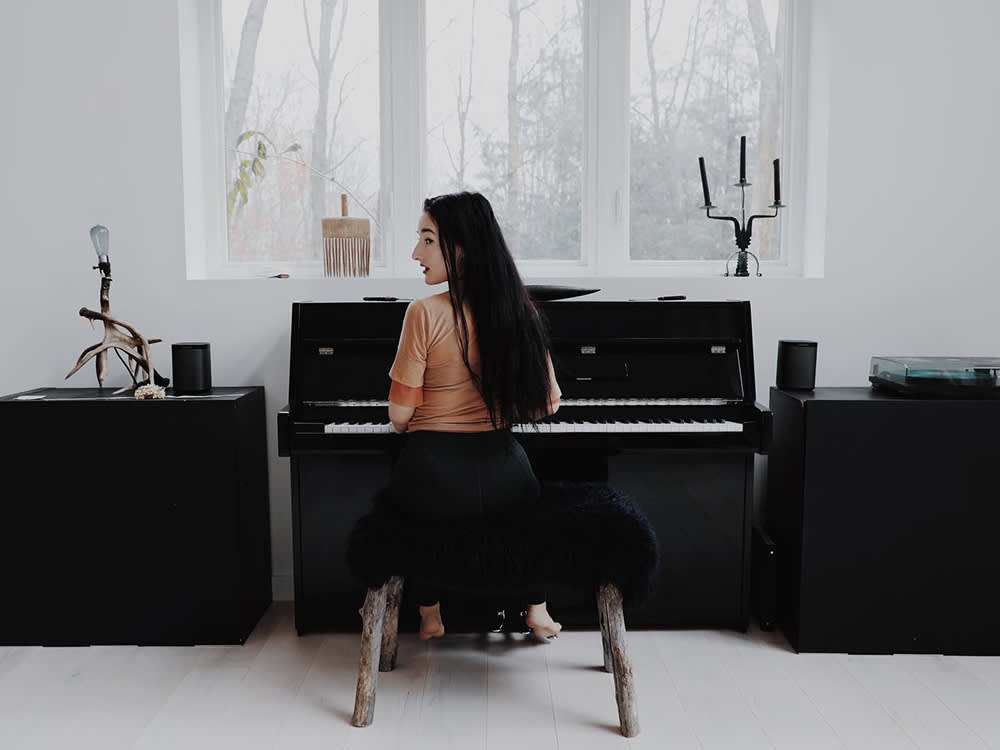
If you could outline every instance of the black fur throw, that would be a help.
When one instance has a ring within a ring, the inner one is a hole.
[[[433,522],[408,516],[395,509],[388,488],[378,494],[373,511],[358,520],[348,539],[347,562],[351,572],[368,587],[379,587],[393,575],[455,591],[507,594],[554,584],[593,586],[604,581],[617,584],[627,604],[639,605],[649,596],[660,558],[656,535],[648,519],[629,497],[602,483],[543,482],[541,498],[523,512],[472,520]]]

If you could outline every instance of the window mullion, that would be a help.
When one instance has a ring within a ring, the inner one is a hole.
[[[179,60],[180,64],[182,151],[184,186],[184,207],[186,278],[216,278],[227,262],[228,238],[225,206],[226,184],[223,130],[221,23],[219,3],[205,3],[194,0],[181,0],[179,4]]]
[[[784,151],[788,158],[781,160],[785,172],[782,176],[784,201],[793,207],[780,215],[783,226],[781,258],[792,276],[819,277],[823,275],[823,260],[825,243],[827,151],[829,112],[829,41],[825,14],[830,12],[824,4],[802,0],[788,4],[785,34],[785,88]]]
[[[592,238],[590,247],[584,246],[585,256],[592,258],[595,272],[600,275],[620,275],[625,268],[628,259],[629,171],[628,147],[629,143],[629,2],[611,3],[592,0],[587,5],[587,34],[588,44],[586,65],[588,138],[594,143],[587,146],[588,157],[593,157],[593,166],[588,168],[585,180],[585,211],[591,215],[584,220],[584,239]]]
[[[387,208],[383,222],[385,229],[385,251],[390,274],[394,276],[406,275],[413,244],[412,240],[425,188],[425,62],[425,0],[380,0],[380,35],[382,74],[382,148],[383,160],[382,202]]]

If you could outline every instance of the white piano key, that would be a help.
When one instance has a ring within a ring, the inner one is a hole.
[[[742,423],[723,420],[701,421],[691,420],[689,421],[673,421],[651,422],[646,421],[601,423],[564,421],[556,422],[539,422],[538,429],[539,433],[580,433],[584,434],[595,433],[710,433],[722,432],[729,433],[742,433],[743,427]],[[518,425],[513,428],[515,432],[529,433],[534,431],[530,425]]]
[[[303,406],[316,407],[388,407],[389,403],[388,400],[370,399],[359,400],[351,399],[338,399],[336,400],[308,400],[303,402]]]
[[[324,432],[327,434],[385,434],[394,432],[392,425],[388,422],[384,423],[339,423],[335,422],[324,424]]]
[[[621,422],[580,422],[568,421],[538,422],[538,433],[556,434],[651,433],[742,433],[743,427],[742,423],[723,420],[704,420],[644,421],[640,420]],[[324,425],[325,434],[393,434],[394,430],[390,422],[342,423],[335,422]],[[531,425],[518,425],[513,428],[515,432],[530,433],[535,431]]]

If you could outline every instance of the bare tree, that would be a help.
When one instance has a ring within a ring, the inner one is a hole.
[[[456,86],[456,105],[458,129],[458,154],[454,154],[448,143],[448,139],[443,137],[443,143],[454,171],[454,182],[457,188],[461,188],[465,185],[468,162],[467,157],[467,149],[469,114],[472,99],[473,77],[473,55],[475,47],[475,35],[476,1],[472,0],[470,12],[470,35],[467,80],[463,81],[462,73],[458,72]]]
[[[702,0],[698,0],[693,17],[689,23],[684,53],[678,73],[675,77],[667,110],[664,114],[665,126],[666,131],[664,137],[672,140],[676,132],[680,129],[687,111],[687,104],[700,62],[704,41]],[[672,123],[670,117],[670,113],[674,113]],[[687,75],[683,74],[686,67]]]
[[[521,14],[536,4],[537,0],[522,5],[521,0],[508,0],[508,10],[511,26],[511,33],[509,47],[507,97],[508,142],[507,147],[507,179],[508,185],[506,205],[506,221],[513,230],[512,243],[516,247],[520,245],[518,231],[521,196],[521,153],[520,140],[521,118],[518,90],[520,85],[519,67]]]
[[[306,211],[300,199],[308,190],[308,182],[300,186],[300,173],[306,170],[297,160],[283,158],[279,153],[276,162],[268,168],[268,179],[260,181],[256,187],[257,198],[239,211],[235,211],[230,222],[230,252],[236,254],[245,253],[247,247],[255,247],[255,257],[271,261],[308,258],[308,244],[309,240]],[[286,70],[278,85],[267,86],[267,79],[255,79],[248,105],[246,122],[254,123],[255,129],[271,135],[276,143],[291,143],[298,135],[287,121],[287,110],[298,96],[301,78]]]
[[[684,173],[678,163],[677,135],[684,123],[688,102],[699,68],[704,38],[702,0],[698,2],[688,27],[683,55],[676,69],[664,76],[668,91],[666,97],[661,96],[659,86],[662,73],[657,69],[655,48],[657,39],[661,31],[666,0],[660,0],[655,8],[652,0],[643,0],[643,22],[644,42],[649,81],[649,103],[648,126],[650,139],[654,145],[651,166],[673,184],[665,190],[665,197],[671,201],[671,213],[675,215],[683,214],[686,197],[682,184]]]
[[[254,74],[256,49],[268,0],[251,0],[244,20],[229,99],[225,115],[224,136],[224,147],[226,151],[226,175],[232,174],[235,157],[234,147],[243,127]]]
[[[658,137],[661,133],[660,112],[660,105],[658,95],[658,73],[656,69],[654,46],[656,39],[659,34],[662,22],[662,18],[666,0],[660,0],[659,7],[655,12],[652,8],[649,0],[643,0],[643,16],[645,44],[649,81],[652,127],[654,132]]]
[[[322,219],[326,211],[327,170],[328,116],[331,80],[334,66],[343,38],[348,0],[324,0],[320,1],[320,17],[317,33],[317,45],[313,43],[306,0],[303,0],[303,12],[310,55],[317,72],[318,99],[312,134],[311,158],[313,171],[310,180],[311,232],[311,249],[318,254],[322,246]],[[331,34],[334,16],[339,3],[341,7],[340,20],[335,41],[331,44]],[[344,87],[340,88],[342,101]]]

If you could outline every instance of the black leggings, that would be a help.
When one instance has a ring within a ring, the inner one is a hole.
[[[392,474],[392,495],[405,513],[431,520],[453,520],[483,518],[493,514],[513,511],[538,499],[539,485],[526,454],[517,439],[508,431],[491,430],[486,432],[458,433],[419,431],[407,435]],[[420,606],[430,606],[440,600],[440,591],[429,587],[416,587]],[[544,590],[528,591],[527,600],[530,604],[545,602]]]

